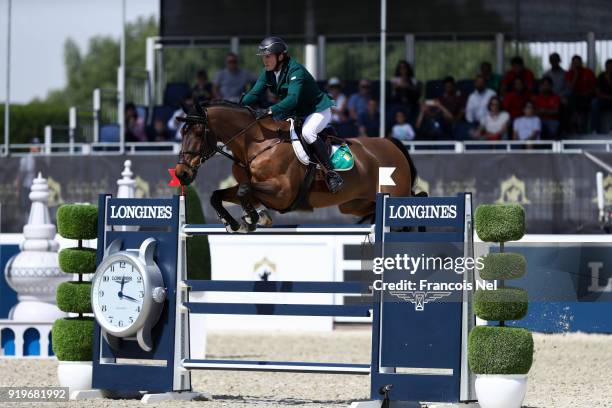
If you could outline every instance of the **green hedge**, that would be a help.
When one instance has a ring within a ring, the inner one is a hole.
[[[485,280],[507,280],[516,279],[524,276],[526,269],[526,259],[522,254],[510,252],[506,252],[502,253],[490,253],[483,258],[483,267],[479,272],[480,277]]]
[[[480,239],[486,242],[503,242],[519,240],[525,234],[525,213],[522,206],[515,204],[485,204],[477,207],[475,214],[475,225],[477,233]]]
[[[33,138],[38,138],[41,143],[44,141],[44,127],[47,125],[57,125],[68,126],[68,111],[69,107],[60,104],[39,102],[33,102],[25,105],[19,105],[11,104],[10,111],[10,143],[31,143]],[[0,107],[0,129],[4,129],[4,102]],[[64,131],[66,137],[57,141],[64,142],[68,142],[67,131]]]
[[[80,248],[74,247],[72,248],[65,248],[60,251],[59,256],[59,265],[61,270],[67,273],[83,274],[94,273],[96,270],[96,248]]]
[[[91,317],[81,317],[77,318],[69,318],[59,319],[54,322],[52,329],[52,348],[59,361],[91,361],[92,357],[94,330],[94,319]]]
[[[57,221],[58,233],[65,238],[78,240],[81,239],[85,240],[97,238],[98,211],[96,206],[88,204],[67,204],[60,206],[57,212]]]
[[[80,313],[92,313],[91,300],[91,282],[80,282],[73,281],[69,282],[63,282],[58,288],[56,294],[56,302],[59,309],[65,312]]]
[[[526,316],[528,309],[528,295],[527,291],[521,288],[506,287],[495,290],[476,290],[474,297],[474,309],[475,313],[479,318],[490,321],[498,321],[519,320]]]
[[[469,337],[468,358],[470,369],[477,374],[527,374],[532,365],[534,344],[531,333],[523,328],[509,327],[477,326],[471,332]]]
[[[211,280],[211,268],[210,249],[207,235],[197,235],[187,238],[186,242],[186,246],[188,279],[207,280]],[[189,224],[204,224],[206,223],[200,199],[196,189],[189,185],[186,189],[186,222]],[[179,195],[181,189],[179,186]]]

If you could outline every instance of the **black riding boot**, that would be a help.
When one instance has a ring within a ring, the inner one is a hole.
[[[341,176],[335,171],[334,172],[333,166],[329,158],[325,144],[322,139],[318,138],[315,142],[311,144],[313,152],[315,156],[317,161],[325,168],[325,181],[328,188],[330,192],[335,194],[338,190],[339,191],[343,184],[343,180]]]

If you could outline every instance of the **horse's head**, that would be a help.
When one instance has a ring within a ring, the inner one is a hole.
[[[195,178],[200,165],[216,153],[217,140],[212,133],[209,128],[208,116],[207,112],[199,103],[195,103],[193,108],[189,109],[183,106],[186,116],[181,117],[177,117],[177,121],[183,122],[181,129],[182,141],[181,150],[179,154],[179,160],[175,168],[175,174],[180,181],[182,185],[189,185]]]

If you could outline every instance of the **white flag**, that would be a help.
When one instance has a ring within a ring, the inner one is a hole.
[[[394,167],[380,167],[379,170],[379,186],[389,185],[390,186],[394,186],[396,185],[394,181],[391,177],[396,168]]]

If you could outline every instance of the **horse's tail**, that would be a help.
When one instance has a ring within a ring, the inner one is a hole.
[[[406,159],[409,165],[410,170],[412,179],[411,187],[411,191],[412,195],[415,195],[414,190],[414,186],[415,186],[418,175],[417,169],[412,160],[410,156],[408,151],[403,143],[399,140],[393,137],[388,137],[389,140],[402,152]]]

